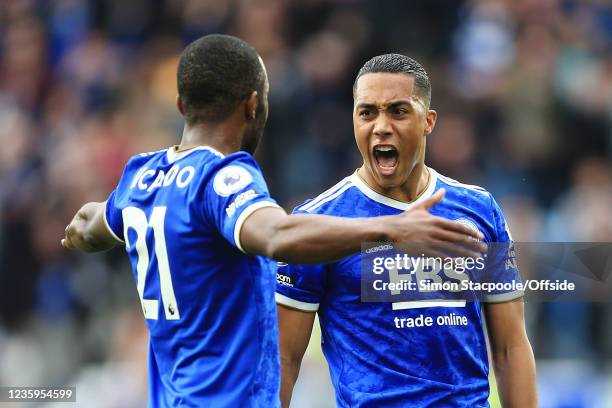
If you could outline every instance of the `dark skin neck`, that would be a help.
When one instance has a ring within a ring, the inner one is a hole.
[[[241,141],[246,127],[246,123],[244,119],[244,113],[239,108],[227,118],[219,122],[200,122],[196,124],[185,124],[180,144],[178,148],[179,151],[201,146],[209,146],[226,155],[239,151],[241,146]]]

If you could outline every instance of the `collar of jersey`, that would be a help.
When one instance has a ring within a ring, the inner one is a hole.
[[[167,157],[169,162],[172,163],[180,159],[181,159],[195,151],[205,150],[209,151],[214,154],[221,158],[225,157],[224,155],[213,148],[208,146],[198,146],[177,152],[176,150],[176,146],[171,146],[167,151]]]
[[[353,185],[357,187],[364,195],[377,202],[393,208],[399,209],[404,211],[409,209],[430,197],[434,193],[437,182],[437,172],[431,168],[428,167],[430,174],[429,182],[426,188],[417,199],[409,203],[397,200],[381,194],[377,192],[370,187],[358,176],[356,172],[351,175],[350,179]]]

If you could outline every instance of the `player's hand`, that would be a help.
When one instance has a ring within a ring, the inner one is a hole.
[[[67,235],[65,238],[61,239],[61,245],[68,249],[75,249],[75,247],[74,245],[68,237]]]
[[[440,189],[438,192],[418,205],[403,213],[395,216],[393,231],[391,237],[398,247],[409,254],[442,257],[462,257],[479,258],[487,249],[487,245],[480,241],[485,238],[481,232],[456,222],[430,214],[429,210],[441,201],[445,193],[445,189]]]
[[[104,220],[105,202],[89,202],[82,206],[76,214],[65,230],[65,236],[61,241],[61,245],[69,249],[77,249],[86,252],[94,252],[107,250],[119,244],[109,231]]]
[[[61,239],[61,245],[68,249],[76,249],[77,247],[75,241],[78,241],[77,234],[77,224],[82,221],[80,218],[79,213],[77,213],[72,220],[65,229],[65,235],[63,239]]]
[[[87,223],[87,217],[84,210],[85,206],[79,210],[65,229],[65,235],[61,242],[62,246],[68,249],[78,249],[86,251],[90,250],[91,246],[84,237],[84,233]]]

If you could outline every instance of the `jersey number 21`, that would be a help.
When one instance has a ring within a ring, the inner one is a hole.
[[[149,227],[153,230],[154,246],[153,250],[156,255],[163,308],[167,320],[178,320],[180,315],[173,288],[168,258],[164,229],[165,218],[167,206],[154,207],[149,220],[141,209],[134,207],[123,208],[122,215],[124,226],[124,236],[126,240],[126,246],[129,250],[132,246],[128,241],[127,236],[128,228],[133,228],[136,232],[136,241],[134,246],[137,252],[137,287],[145,318],[154,320],[158,320],[158,299],[144,299],[144,287],[150,259],[146,241],[146,236]]]

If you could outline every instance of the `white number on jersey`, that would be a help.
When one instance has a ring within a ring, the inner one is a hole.
[[[158,299],[144,299],[144,288],[150,257],[146,242],[146,236],[149,226],[153,231],[155,244],[153,249],[157,257],[157,262],[162,302],[167,320],[179,320],[180,314],[173,288],[168,258],[164,229],[164,224],[167,207],[153,207],[151,218],[147,221],[146,214],[141,209],[134,207],[126,207],[122,212],[124,227],[124,237],[126,237],[126,246],[129,250],[131,246],[127,238],[128,228],[133,228],[136,232],[137,237],[134,246],[137,252],[138,259],[137,264],[137,287],[145,318],[158,320]]]

